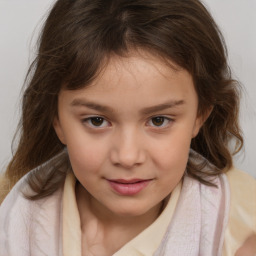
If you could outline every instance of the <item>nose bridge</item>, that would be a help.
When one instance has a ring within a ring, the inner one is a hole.
[[[122,165],[126,168],[130,168],[134,166],[135,165],[142,164],[145,159],[145,154],[142,142],[142,140],[140,132],[136,127],[135,127],[128,126],[124,128],[119,130],[120,131],[116,133],[114,140],[115,140],[114,146],[112,152],[112,160],[114,164]]]

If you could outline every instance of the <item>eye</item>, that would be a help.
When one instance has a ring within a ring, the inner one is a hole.
[[[110,123],[102,117],[98,116],[94,116],[96,117],[91,117],[84,119],[83,118],[83,123],[84,123],[93,128],[104,128],[110,126]]]
[[[172,119],[162,116],[158,116],[151,118],[148,123],[149,126],[157,127],[161,127],[160,128],[168,126],[169,124],[172,120]]]

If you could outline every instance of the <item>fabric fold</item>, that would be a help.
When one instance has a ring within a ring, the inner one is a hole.
[[[167,256],[171,255],[180,256],[196,256],[200,255],[217,256],[221,256],[224,239],[224,232],[227,226],[229,210],[229,192],[228,183],[225,175],[220,175],[213,180],[217,187],[207,186],[187,176],[185,176],[179,201],[171,223],[168,227],[167,231],[160,246],[154,255],[155,256]]]

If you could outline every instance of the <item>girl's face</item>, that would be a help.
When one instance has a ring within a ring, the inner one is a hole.
[[[127,58],[113,57],[101,74],[91,85],[85,88],[73,91],[63,90],[59,93],[58,116],[53,123],[59,139],[67,146],[72,167],[75,175],[84,188],[89,192],[92,207],[113,213],[119,216],[139,216],[149,213],[158,207],[163,199],[167,197],[180,181],[186,168],[191,140],[199,131],[202,121],[197,115],[198,100],[191,76],[187,71],[181,69],[175,70],[165,64],[159,59],[151,55],[134,54]]]

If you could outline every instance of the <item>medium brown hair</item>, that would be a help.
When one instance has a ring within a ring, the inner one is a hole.
[[[191,148],[203,156],[216,167],[207,172],[202,171],[206,162],[196,163],[189,158],[187,169],[188,174],[201,181],[208,184],[206,176],[219,174],[232,167],[232,153],[239,151],[243,144],[243,140],[238,123],[239,101],[239,84],[232,80],[226,58],[226,47],[222,36],[217,26],[209,13],[199,0],[69,0],[58,0],[53,7],[44,26],[39,42],[38,56],[32,64],[28,73],[30,80],[24,94],[18,147],[8,167],[6,174],[12,185],[30,170],[40,165],[62,151],[64,147],[56,136],[52,123],[54,118],[57,114],[58,95],[63,85],[69,90],[74,90],[90,84],[100,71],[105,61],[114,55],[125,56],[132,50],[141,49],[155,55],[164,60],[171,61],[188,71],[192,76],[199,100],[198,114],[205,115],[207,110],[212,107],[212,112],[200,131],[197,137],[192,140]],[[29,184],[36,193],[35,199],[51,194],[58,188],[65,178],[65,173],[52,168],[52,171],[29,178]],[[231,152],[230,147],[231,140],[235,141],[235,148]]]

